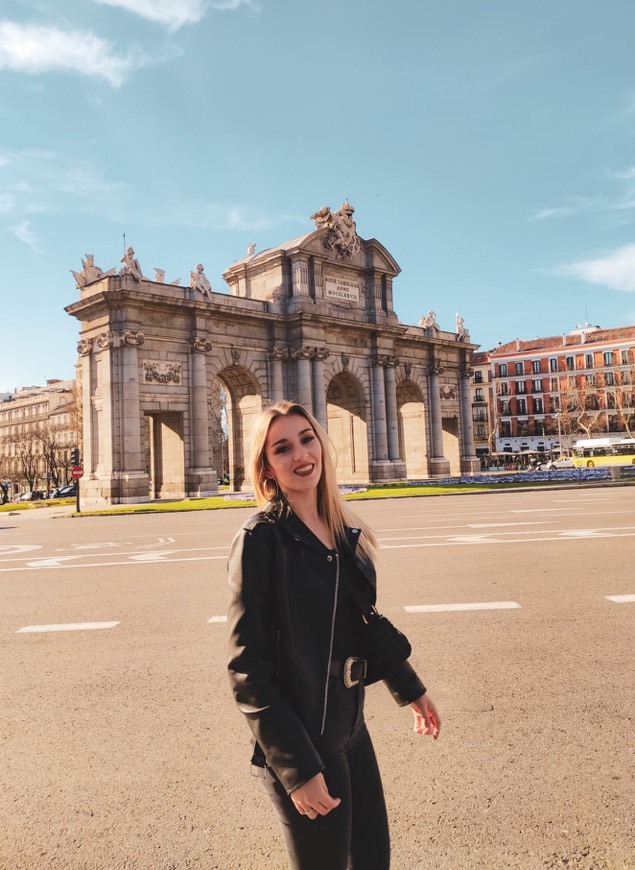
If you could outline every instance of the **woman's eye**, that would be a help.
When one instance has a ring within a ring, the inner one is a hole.
[[[307,444],[313,441],[315,436],[311,435],[307,436],[302,440],[303,445],[304,444]]]
[[[285,446],[279,446],[274,450],[275,455],[279,455],[285,452],[288,448]]]

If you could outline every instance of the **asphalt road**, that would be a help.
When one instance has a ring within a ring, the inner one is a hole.
[[[484,868],[579,868],[610,870],[635,867],[634,706],[633,648],[635,613],[635,489],[622,487],[403,499],[358,503],[359,513],[377,529],[381,541],[380,606],[409,636],[415,649],[413,660],[443,716],[443,733],[438,742],[412,734],[410,712],[397,707],[381,684],[367,691],[367,717],[380,762],[391,820],[394,870]],[[0,515],[0,748],[3,785],[0,797],[0,866],[5,870],[37,870],[41,868],[278,870],[287,867],[274,818],[257,779],[250,777],[248,730],[229,695],[225,673],[226,552],[229,540],[250,510],[71,519],[62,508]]]

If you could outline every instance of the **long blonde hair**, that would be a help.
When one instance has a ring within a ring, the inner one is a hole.
[[[345,540],[345,527],[359,528],[361,532],[358,547],[364,557],[374,561],[377,542],[373,531],[351,511],[341,497],[336,480],[337,452],[327,432],[309,411],[302,405],[286,400],[281,400],[263,409],[255,420],[252,432],[252,442],[249,469],[258,507],[262,509],[274,504],[279,494],[278,484],[268,476],[267,459],[265,449],[269,428],[273,420],[280,416],[295,415],[304,417],[312,428],[321,446],[322,460],[322,471],[317,490],[317,501],[318,513],[329,529],[335,541]]]

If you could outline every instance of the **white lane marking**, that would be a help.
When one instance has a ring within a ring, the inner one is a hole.
[[[159,551],[147,552],[130,556],[131,560],[142,562],[150,562],[163,561],[166,557],[180,551],[174,550],[170,550],[168,551]]]
[[[28,561],[27,563],[30,567],[45,568],[54,568],[61,567],[63,563],[81,558],[81,556],[59,556],[45,559],[41,559],[34,561]]]
[[[512,545],[511,544],[543,542],[562,542],[574,540],[574,538],[556,535],[547,537],[543,535],[524,539],[515,538],[505,539],[483,537],[477,540],[469,539],[459,541],[455,538],[449,538],[445,540],[420,543],[400,544],[384,544],[379,540],[381,550],[433,547],[440,547],[460,545],[479,544]],[[591,534],[587,539],[594,539],[598,537],[612,538],[625,537],[635,537],[635,532],[629,532],[624,534],[614,533],[602,535]]]
[[[209,624],[218,623],[226,623],[227,621],[227,616],[212,616],[208,621]]]
[[[95,630],[112,628],[120,624],[118,620],[108,622],[91,622],[63,624],[38,625],[26,626],[17,630],[16,633],[58,632],[63,631]]]
[[[109,542],[105,543],[99,543],[77,544],[55,549],[57,553],[66,550],[74,550],[72,551],[89,550],[112,548],[116,548],[124,545],[120,543]]]
[[[507,527],[511,527],[535,525],[543,525],[551,520],[544,520],[542,521],[528,521],[524,522],[522,521],[518,522],[480,523],[467,524],[468,528],[486,528]]]
[[[484,602],[445,604],[419,605],[409,605],[404,607],[405,611],[409,613],[455,612],[462,611],[515,609],[519,609],[521,605],[512,601],[501,601],[497,602]]]
[[[27,552],[35,550],[42,549],[42,545],[5,545],[0,547],[0,556],[15,553],[20,553]]]
[[[170,553],[179,553],[209,551],[221,550],[228,551],[230,546],[226,545],[225,546],[209,547],[185,548],[167,551],[146,551],[153,554]],[[91,553],[84,556],[78,556],[74,558],[111,558],[115,555],[120,558],[125,556],[132,557],[145,554],[145,549],[140,555],[139,548],[134,551],[124,552],[120,552],[116,554],[108,553],[101,554],[99,553]],[[31,555],[30,557],[12,557],[4,559],[0,559],[0,564],[12,562],[25,562],[29,563],[34,560]]]
[[[114,566],[120,566],[139,567],[140,562],[128,561],[114,561],[112,562],[91,563],[77,564],[69,564],[54,566],[60,569],[75,569],[98,568]],[[219,556],[190,557],[165,560],[152,560],[151,564],[161,564],[170,565],[182,562],[197,561],[220,560],[227,560],[227,555]],[[36,567],[20,567],[18,568],[0,568],[0,573],[13,573],[43,569]]]
[[[628,603],[635,602],[635,594],[626,594],[624,595],[619,595],[605,596],[606,600],[608,600],[617,603]]]

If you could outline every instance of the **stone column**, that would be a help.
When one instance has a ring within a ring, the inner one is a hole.
[[[375,448],[374,453],[374,462],[383,462],[388,459],[385,386],[384,377],[384,355],[377,355],[373,360],[372,376],[373,390],[373,431]]]
[[[84,339],[77,344],[77,350],[80,357],[82,393],[81,399],[83,414],[83,430],[81,436],[80,451],[86,479],[93,475],[95,468],[93,448],[93,422],[94,424],[92,401],[93,388],[91,366],[92,342]]]
[[[459,372],[460,405],[461,423],[461,464],[463,473],[473,473],[480,470],[480,463],[476,455],[474,440],[472,411],[470,391],[470,379],[474,371],[465,365]]]
[[[122,370],[123,394],[123,408],[133,410],[132,414],[126,414],[123,421],[123,444],[121,466],[122,471],[131,472],[143,472],[143,468],[140,408],[138,347],[142,346],[145,340],[143,333],[126,329],[121,336]]]
[[[432,476],[437,476],[449,474],[450,466],[443,453],[443,438],[442,417],[439,388],[439,375],[443,373],[443,367],[436,363],[431,363],[428,369],[429,399],[430,417],[431,453],[429,460],[430,472]]]
[[[212,342],[206,338],[195,337],[191,346],[192,384],[190,393],[191,399],[191,428],[192,438],[190,446],[191,466],[196,469],[207,469],[210,463],[209,450],[209,413],[208,406],[206,353],[212,350]]]
[[[326,391],[324,381],[324,361],[329,357],[329,351],[325,348],[317,348],[313,362],[313,403],[314,415],[320,424],[327,430],[327,416]]]
[[[389,356],[386,360],[386,365],[384,370],[385,386],[388,452],[389,459],[395,461],[400,460],[399,434],[398,429],[396,388],[395,377],[395,368],[399,363],[399,358],[395,356]]]
[[[189,461],[185,477],[185,489],[189,497],[200,497],[217,492],[217,476],[210,453],[209,401],[207,379],[207,355],[213,348],[211,340],[200,336],[195,336],[191,344],[190,432],[189,452]]]
[[[282,359],[288,359],[289,353],[288,348],[274,347],[269,355],[269,363],[271,394],[270,399],[275,402],[284,399],[283,375],[282,368]]]
[[[104,482],[105,496],[110,499],[112,492],[112,478],[114,469],[119,470],[114,453],[118,452],[113,425],[114,418],[113,409],[113,392],[117,386],[113,383],[112,360],[112,334],[103,332],[96,338],[95,346],[97,375],[97,386],[96,407],[98,411],[96,431],[97,461],[97,473]]]
[[[297,371],[297,401],[312,412],[313,404],[312,375],[312,369],[311,362],[317,349],[304,346],[293,350],[292,355],[296,361]]]

